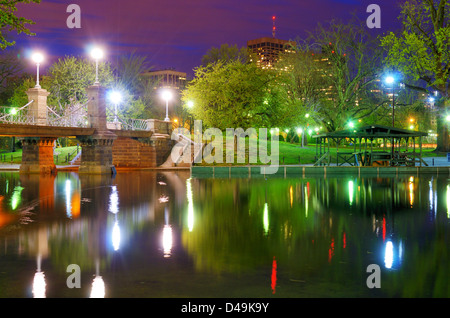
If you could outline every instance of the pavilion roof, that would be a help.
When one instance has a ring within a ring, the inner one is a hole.
[[[394,127],[378,125],[369,125],[365,126],[352,129],[335,131],[331,132],[314,135],[313,138],[345,138],[349,137],[354,138],[354,137],[369,138],[395,138],[414,137],[427,136],[428,133],[417,131],[403,129]]]

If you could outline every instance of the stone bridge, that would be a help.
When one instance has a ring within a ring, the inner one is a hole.
[[[45,89],[37,88],[28,89],[27,93],[30,104],[28,114],[34,118],[33,124],[0,124],[0,136],[14,136],[20,138],[23,145],[22,162],[20,168],[20,173],[56,173],[53,152],[56,139],[60,137],[75,137],[79,142],[82,149],[80,166],[77,172],[92,174],[110,174],[115,172],[116,168],[146,168],[157,167],[164,163],[169,156],[174,143],[171,139],[172,129],[172,122],[153,119],[146,120],[146,127],[141,130],[121,130],[119,125],[112,123],[107,123],[106,110],[106,88],[99,85],[94,85],[87,88],[88,97],[87,112],[87,127],[65,127],[48,125],[47,114],[47,98],[49,94]]]

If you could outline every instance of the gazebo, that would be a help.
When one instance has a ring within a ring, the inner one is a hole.
[[[316,140],[316,156],[317,160],[314,165],[334,165],[339,166],[347,164],[353,166],[415,166],[416,163],[427,165],[422,158],[422,138],[428,135],[428,133],[378,125],[369,125],[363,127],[319,134],[313,136]],[[336,155],[333,159],[330,152],[330,144],[336,145]],[[339,146],[344,140],[350,147],[342,147],[339,152]],[[418,145],[419,150],[415,151]]]

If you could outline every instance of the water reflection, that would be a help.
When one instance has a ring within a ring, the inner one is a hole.
[[[15,173],[0,173],[0,271],[34,279],[15,282],[29,287],[2,289],[0,296],[28,297],[27,293],[13,294],[18,290],[30,290],[32,297],[104,297],[127,296],[146,297],[223,296],[252,297],[259,296],[288,297],[364,295],[448,297],[448,253],[450,190],[448,179],[429,176],[409,176],[402,178],[219,179],[193,179],[186,173],[133,172],[119,174],[115,177],[78,175],[74,173],[60,173],[56,176],[19,175]],[[378,264],[386,270],[381,291],[368,290],[361,276],[368,264]],[[79,264],[85,281],[81,290],[70,289],[65,285],[68,264]],[[33,260],[32,269],[19,268],[9,261],[13,255],[18,255],[22,261]],[[1,285],[14,284],[6,276],[0,276]],[[409,277],[421,277],[426,285],[415,283]],[[330,286],[339,286],[339,294],[330,294]]]

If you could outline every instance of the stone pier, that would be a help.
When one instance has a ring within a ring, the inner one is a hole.
[[[29,102],[33,101],[28,107],[28,117],[31,122],[32,123],[43,126],[47,125],[47,97],[50,93],[46,90],[41,88],[31,88],[26,91],[27,96]]]
[[[22,162],[20,166],[20,173],[40,173],[45,174],[52,173],[56,173],[56,166],[54,162],[53,149],[55,143],[56,137],[26,137],[22,139],[23,150],[22,155]]]
[[[88,126],[95,129],[93,135],[89,136],[77,136],[78,139],[82,148],[81,161],[78,171],[81,174],[85,173],[90,174],[111,174],[115,172],[115,168],[113,164],[112,155],[112,145],[117,136],[107,129],[106,110],[106,88],[99,85],[94,85],[89,87],[88,88]]]
[[[45,174],[52,173],[56,173],[56,168],[53,155],[53,149],[57,136],[53,137],[25,137],[21,140],[23,145],[22,162],[20,168],[20,173],[40,173]],[[30,123],[40,126],[47,126],[47,97],[50,93],[46,90],[41,88],[31,88],[25,92],[28,96],[28,101],[32,102],[29,106],[27,116]]]

